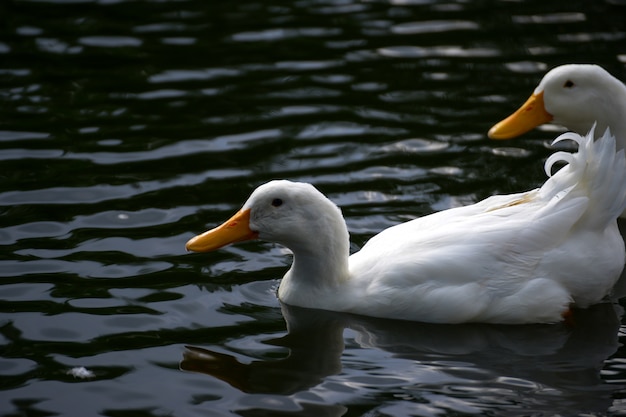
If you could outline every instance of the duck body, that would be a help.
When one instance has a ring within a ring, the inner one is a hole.
[[[623,258],[613,250],[620,247],[620,234],[610,228],[600,237],[573,226],[582,209],[585,201],[577,201],[550,214],[569,217],[558,222],[535,202],[517,203],[528,198],[539,199],[539,195],[523,194],[508,200],[490,198],[474,209],[485,209],[481,212],[452,210],[444,216],[432,215],[403,225],[396,230],[389,229],[374,238],[350,259],[350,272],[356,276],[375,276],[362,296],[356,299],[357,305],[351,311],[381,311],[373,314],[389,316],[389,305],[395,309],[394,318],[405,316],[426,317],[424,321],[452,323],[468,322],[518,323],[559,321],[572,302],[583,308],[599,302],[613,285],[623,267]],[[580,241],[588,241],[596,238],[604,251],[591,262],[584,256],[573,256],[580,248]],[[392,238],[410,233],[418,234],[409,247]],[[402,272],[409,270],[419,271],[418,278]],[[528,209],[537,209],[537,216],[529,216]],[[491,203],[501,207],[491,213]],[[388,268],[387,262],[393,262],[395,268]],[[458,230],[467,230],[461,236]],[[566,234],[554,233],[568,230]]]
[[[621,151],[616,155],[614,139],[608,134],[594,144],[592,131],[586,138],[571,133],[561,136],[579,141],[579,153],[558,152],[546,162],[547,172],[558,159],[570,162],[538,189],[523,193],[491,197],[473,205],[446,210],[391,227],[370,239],[359,252],[349,256],[349,236],[340,209],[310,184],[274,180],[257,188],[239,212],[224,224],[190,240],[186,249],[200,252],[214,250],[229,243],[254,238],[277,242],[293,250],[293,265],[280,282],[278,297],[284,304],[379,317],[439,323],[484,322],[513,324],[559,322],[572,303],[584,307],[600,302],[610,291],[623,269],[625,260],[624,243],[617,228],[616,217],[626,206],[626,184],[609,174],[617,169],[626,175],[626,161]]]

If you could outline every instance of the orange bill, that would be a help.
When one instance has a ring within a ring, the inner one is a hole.
[[[546,111],[543,98],[543,91],[533,95],[514,113],[491,128],[488,133],[488,137],[492,139],[510,139],[523,134],[538,126],[553,120],[553,116]]]
[[[242,209],[220,226],[194,237],[187,242],[185,246],[187,251],[202,252],[207,252],[215,250],[232,243],[258,238],[258,233],[251,230],[249,225],[250,217],[250,209]]]

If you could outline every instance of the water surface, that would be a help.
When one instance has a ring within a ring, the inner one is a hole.
[[[0,4],[0,169],[0,300],[0,411],[1,415],[160,416],[258,416],[625,415],[626,350],[622,349],[624,321],[621,303],[608,303],[577,313],[576,326],[431,325],[371,319],[281,306],[274,293],[291,259],[284,248],[261,242],[246,243],[209,254],[186,254],[183,245],[192,236],[230,217],[258,184],[277,177],[312,182],[344,210],[354,251],[382,228],[439,210],[475,202],[490,195],[528,190],[544,182],[542,164],[558,131],[553,126],[534,131],[513,142],[489,142],[485,131],[524,102],[545,71],[564,62],[594,62],[626,80],[626,5],[621,1],[582,2],[560,1],[245,1],[9,1]],[[72,375],[67,371],[82,367],[92,373]]]

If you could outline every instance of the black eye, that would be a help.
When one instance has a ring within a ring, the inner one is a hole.
[[[564,83],[563,87],[566,88],[570,88],[574,86],[574,82],[570,80],[568,80]]]
[[[274,198],[272,202],[272,206],[277,207],[281,206],[283,204],[283,200],[279,198]]]

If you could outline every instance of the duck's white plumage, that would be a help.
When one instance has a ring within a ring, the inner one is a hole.
[[[622,150],[616,155],[614,138],[608,133],[594,143],[593,131],[585,138],[569,132],[556,140],[572,139],[579,143],[579,152],[572,154],[559,151],[546,162],[547,173],[558,159],[569,163],[547,180],[541,188],[524,193],[491,197],[473,205],[446,210],[391,227],[375,236],[358,252],[349,257],[349,236],[341,210],[311,185],[280,180],[266,183],[255,190],[239,212],[224,224],[190,240],[186,248],[195,251],[209,251],[236,241],[258,238],[279,243],[291,249],[294,255],[293,264],[282,280],[278,292],[279,299],[285,304],[389,318],[442,323],[478,322],[509,323],[558,322],[573,302],[582,308],[599,302],[607,295],[619,276],[625,261],[624,244],[617,227],[616,218],[626,206],[626,163]]]
[[[546,73],[528,100],[515,112],[505,119],[494,125],[488,132],[488,136],[493,139],[512,139],[544,123],[553,122],[582,135],[595,126],[596,137],[601,134],[608,128],[615,134],[617,149],[626,149],[626,86],[600,66],[588,64],[569,64],[556,67]],[[626,218],[626,209],[619,217]]]
[[[587,133],[593,125],[597,125],[596,135],[600,135],[609,127],[617,139],[617,149],[624,149],[626,145],[626,86],[600,66],[588,64],[568,64],[556,67],[546,73],[528,100],[514,113],[489,129],[489,137],[496,139],[509,139],[520,135],[544,123],[553,122],[582,135]]]

